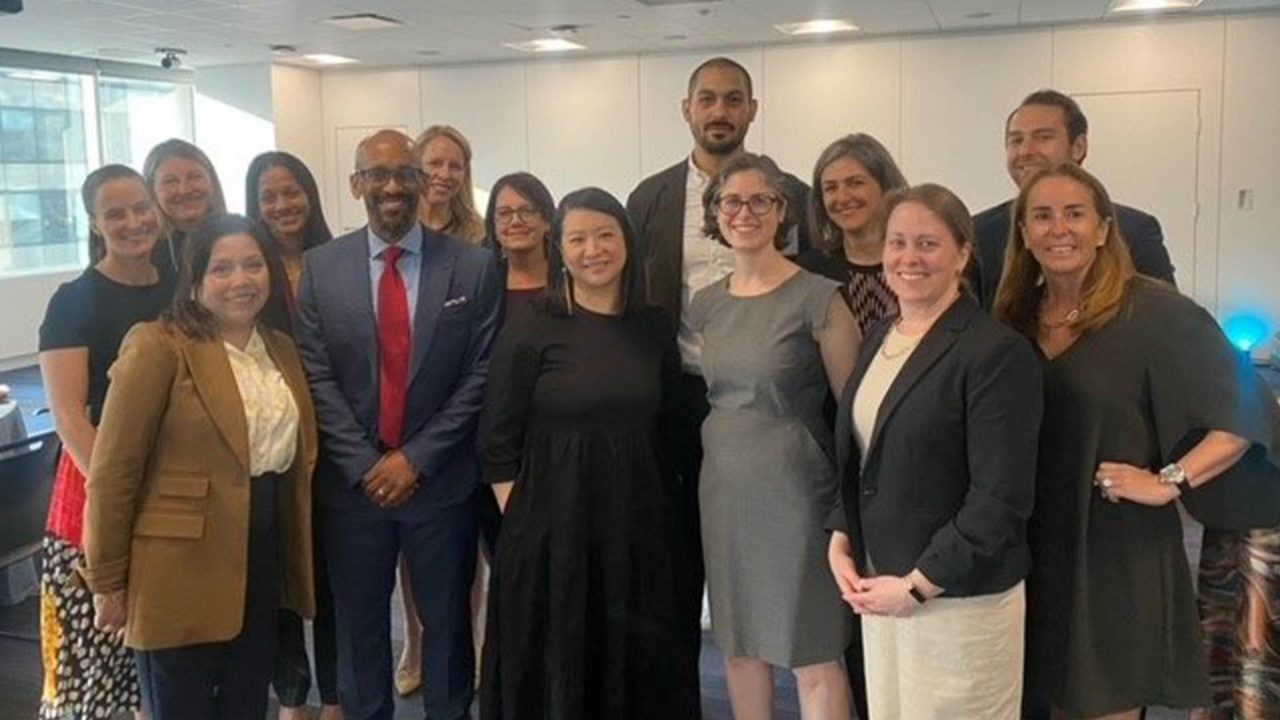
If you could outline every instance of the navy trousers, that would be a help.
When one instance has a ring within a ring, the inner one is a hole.
[[[326,508],[322,526],[334,603],[339,702],[347,720],[391,720],[394,712],[390,609],[398,557],[402,551],[409,566],[418,612],[425,628],[422,651],[423,700],[426,720],[459,720],[467,717],[474,693],[475,663],[470,614],[470,590],[474,575],[477,537],[476,503],[470,500],[446,507],[430,507],[410,521],[391,511],[373,512]]]
[[[241,720],[265,717],[275,652],[281,569],[281,552],[275,516],[277,475],[264,475],[250,480],[251,502],[244,621],[241,633],[230,641],[135,653],[143,704],[151,720]]]

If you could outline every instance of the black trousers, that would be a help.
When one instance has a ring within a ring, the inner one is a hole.
[[[318,689],[321,702],[326,705],[338,705],[336,670],[337,664],[333,603],[323,545],[323,533],[320,528],[321,513],[317,511],[313,515],[313,550],[316,615],[312,624],[315,656],[315,683]],[[304,623],[301,617],[289,610],[280,609],[278,620],[277,650],[272,685],[282,706],[291,708],[305,706],[313,678],[305,644]]]
[[[674,661],[688,666],[681,675],[695,680],[699,677],[698,664],[702,640],[701,618],[705,573],[700,524],[699,482],[703,453],[701,427],[710,410],[705,381],[697,375],[682,372],[677,390],[673,395],[675,407],[672,417],[672,427],[664,440],[668,446],[677,480],[681,535],[677,543],[684,548],[681,554],[683,578],[677,600],[677,608],[683,642],[674,650],[679,656]]]
[[[250,479],[251,498],[247,571],[243,629],[237,637],[227,642],[208,643],[154,651],[136,651],[135,656],[144,708],[152,720],[240,720],[265,717],[276,642],[277,618],[280,597],[281,553],[276,520],[276,495],[279,484],[277,475],[270,474]]]

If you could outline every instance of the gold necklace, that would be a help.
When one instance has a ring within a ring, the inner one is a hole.
[[[1068,312],[1061,320],[1055,321],[1051,321],[1041,318],[1038,321],[1041,327],[1049,329],[1056,329],[1066,327],[1072,324],[1078,320],[1080,315],[1080,309],[1077,307]]]
[[[879,349],[880,356],[886,360],[893,360],[903,356],[913,350],[919,343],[923,337],[923,334],[907,341],[903,346],[895,350],[889,350],[890,341],[894,336],[903,337],[902,333],[898,329],[896,322],[889,334],[887,334]]]

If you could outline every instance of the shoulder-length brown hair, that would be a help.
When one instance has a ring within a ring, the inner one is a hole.
[[[1086,272],[1081,292],[1082,300],[1077,317],[1068,325],[1080,333],[1096,330],[1114,318],[1121,306],[1130,280],[1136,273],[1127,245],[1123,240],[1116,218],[1114,206],[1105,188],[1098,179],[1074,163],[1060,163],[1037,172],[1022,187],[1011,211],[1010,233],[1006,243],[1004,266],[994,305],[995,316],[1029,338],[1037,338],[1039,326],[1039,309],[1044,292],[1043,273],[1040,266],[1026,246],[1022,231],[1027,217],[1030,192],[1041,182],[1052,177],[1063,177],[1074,181],[1089,190],[1095,213],[1107,224],[1106,237],[1093,262]]]
[[[464,135],[457,129],[449,125],[432,125],[424,130],[413,143],[413,154],[421,161],[427,145],[434,140],[443,137],[460,147],[464,160],[463,178],[459,190],[450,201],[450,210],[453,223],[450,234],[477,244],[484,238],[484,223],[477,210],[474,198],[472,172],[472,149]],[[425,203],[421,203],[419,207],[420,220],[425,223],[427,210]],[[426,190],[426,182],[423,186],[424,197]]]
[[[882,193],[887,194],[909,184],[886,147],[872,136],[864,133],[854,133],[837,139],[824,149],[815,163],[809,201],[809,223],[815,246],[829,256],[843,255],[843,232],[826,211],[822,188],[822,176],[830,165],[843,158],[850,158],[861,164],[880,187]]]
[[[239,215],[215,215],[199,225],[189,237],[176,291],[172,305],[161,317],[165,325],[197,340],[211,340],[219,335],[214,315],[196,299],[196,291],[206,275],[214,246],[222,238],[233,235],[247,235],[255,240],[266,261],[270,279],[280,277],[283,272],[282,263],[274,247],[266,238],[260,224]],[[280,299],[275,297],[279,290],[276,283],[269,281],[271,295],[259,316]]]
[[[160,165],[167,160],[176,157],[188,159],[202,166],[209,178],[211,187],[211,196],[208,211],[210,217],[227,213],[226,199],[216,169],[206,154],[196,145],[178,138],[171,138],[156,145],[149,152],[144,161],[143,174],[167,232],[174,230],[172,222],[156,199],[155,186]]]

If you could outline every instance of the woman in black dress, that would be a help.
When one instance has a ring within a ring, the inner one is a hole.
[[[1280,480],[1275,479],[1280,423],[1274,400],[1254,371],[1241,362],[1209,313],[1172,288],[1136,274],[1104,187],[1083,169],[1069,163],[1042,170],[1025,183],[1014,206],[1015,228],[1006,249],[1005,274],[995,300],[997,316],[1036,342],[1045,363],[1045,412],[1042,426],[1037,497],[1029,531],[1034,563],[1028,582],[1026,709],[1037,714],[1052,709],[1069,717],[1139,718],[1145,706],[1198,707],[1208,704],[1207,665],[1175,499],[1210,526],[1269,527],[1280,525]]]
[[[622,205],[601,189],[589,188],[568,195],[553,221],[548,296],[526,322],[505,330],[493,354],[480,437],[486,476],[505,510],[492,582],[481,688],[481,716],[487,720],[680,719],[696,712],[696,676],[683,676],[691,664],[672,661],[678,630],[674,593],[678,574],[673,483],[659,459],[662,397],[678,367],[673,328],[659,310],[644,305],[644,282],[632,230]]]
[[[75,578],[76,569],[84,563],[83,529],[86,479],[109,381],[107,372],[117,356],[122,339],[134,324],[156,319],[169,303],[174,289],[151,263],[151,254],[160,234],[160,221],[141,175],[123,165],[107,165],[90,173],[81,188],[85,210],[91,221],[90,248],[91,266],[77,278],[60,286],[50,301],[40,332],[39,362],[56,429],[63,446],[50,505],[44,548],[41,626],[45,679],[40,719],[104,717],[139,708],[140,699],[132,656],[115,635],[92,627],[93,597]]]
[[[555,210],[555,202],[545,185],[535,176],[526,172],[516,172],[502,177],[493,185],[485,218],[485,237],[482,244],[497,254],[506,272],[506,299],[504,324],[512,320],[523,321],[535,301],[543,296],[548,276],[548,258],[547,243]]]

